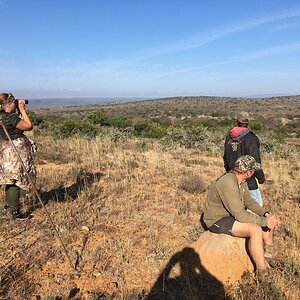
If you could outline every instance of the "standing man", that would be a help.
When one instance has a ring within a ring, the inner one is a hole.
[[[210,185],[207,195],[207,198],[204,206],[203,219],[209,231],[216,233],[221,233],[231,235],[237,237],[249,238],[248,248],[251,256],[256,266],[256,274],[260,280],[265,280],[267,273],[267,267],[265,259],[265,254],[264,245],[272,246],[273,240],[273,230],[278,228],[279,222],[274,215],[259,205],[251,198],[247,185],[245,181],[253,176],[254,172],[260,170],[260,164],[256,162],[252,156],[246,155],[237,159],[233,166],[233,170],[223,175]]]
[[[258,137],[248,128],[250,117],[248,112],[243,111],[237,115],[237,126],[233,128],[227,136],[225,140],[224,155],[223,157],[225,170],[228,172],[233,169],[234,162],[242,155],[249,155],[255,158],[256,162],[261,163],[260,152],[260,143]],[[257,183],[262,184],[265,182],[265,178],[264,173],[262,169],[255,171],[253,175],[247,181],[248,186],[251,197],[261,206],[263,205],[262,197]]]

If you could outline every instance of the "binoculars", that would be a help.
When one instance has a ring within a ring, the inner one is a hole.
[[[15,99],[14,102],[16,105],[17,107],[19,103],[19,99]],[[27,104],[30,102],[28,100],[24,100],[26,105]]]

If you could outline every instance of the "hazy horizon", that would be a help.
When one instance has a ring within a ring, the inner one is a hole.
[[[276,95],[264,95],[244,97],[232,97],[208,95],[188,96],[174,96],[158,98],[152,97],[145,98],[139,97],[65,97],[43,98],[28,98],[29,102],[30,101],[27,107],[30,111],[30,108],[51,108],[71,106],[93,105],[102,104],[117,103],[137,101],[158,100],[167,98],[186,97],[206,97],[227,98],[241,98],[245,99],[250,98],[248,99],[255,98],[266,98],[288,96],[299,96],[297,95]]]

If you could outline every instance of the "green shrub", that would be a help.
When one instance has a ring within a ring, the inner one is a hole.
[[[98,128],[91,124],[86,122],[70,120],[67,120],[57,125],[55,133],[62,137],[69,137],[73,135],[83,135],[91,137],[95,136],[99,132]]]
[[[146,131],[149,125],[149,122],[145,121],[139,121],[141,122],[136,122],[138,123],[134,124],[134,130],[137,136],[138,135],[142,135],[143,132]]]
[[[158,124],[151,123],[146,121],[141,121],[134,124],[134,131],[135,135],[143,137],[152,138],[161,138],[165,136],[167,131],[166,128]]]
[[[42,116],[40,116],[36,113],[32,111],[27,111],[27,114],[31,121],[32,121],[33,125],[37,126],[45,122],[44,121],[44,120]]]
[[[218,123],[219,126],[224,127],[234,127],[236,124],[236,120],[232,118],[233,119],[226,118],[221,120]]]
[[[108,118],[105,113],[100,111],[101,112],[96,112],[91,114],[87,117],[88,121],[89,121],[94,124],[97,124],[102,126],[106,126],[110,125]]]
[[[190,118],[183,120],[182,124],[184,128],[194,128],[194,127],[198,128],[202,128],[203,126],[202,122],[200,120],[193,118]]]
[[[251,129],[256,131],[260,131],[262,128],[263,127],[261,123],[255,123],[251,124]]]
[[[111,125],[118,128],[126,128],[132,126],[132,120],[129,118],[125,116],[119,116],[112,118],[110,121],[110,125]]]

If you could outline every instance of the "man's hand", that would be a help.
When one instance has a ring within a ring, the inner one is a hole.
[[[267,225],[267,227],[271,229],[271,230],[275,230],[279,227],[280,223],[279,220],[277,220],[274,214],[270,213],[266,213]]]
[[[258,179],[259,184],[264,184],[265,182],[265,178],[261,178],[263,179]]]
[[[25,100],[21,99],[18,101],[18,107],[20,111],[25,110]]]

